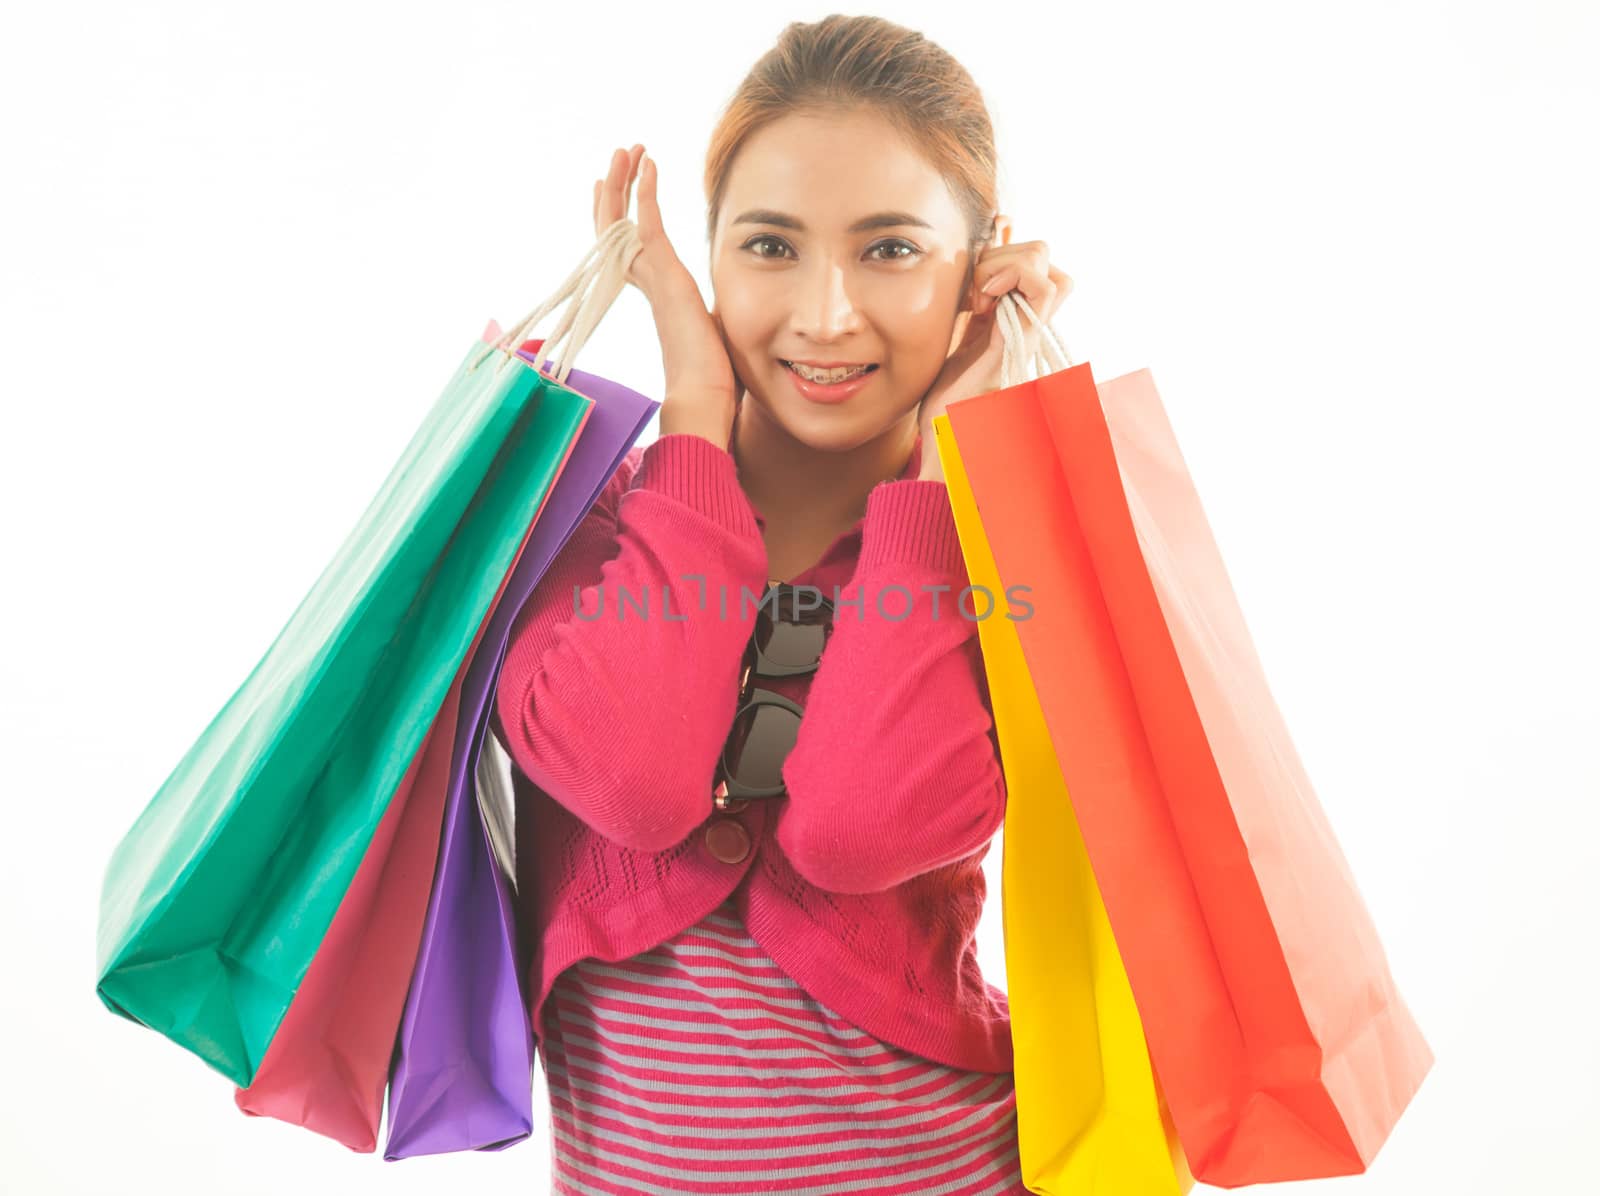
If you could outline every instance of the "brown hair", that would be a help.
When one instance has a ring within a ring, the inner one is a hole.
[[[792,22],[736,89],[713,131],[705,166],[708,240],[713,236],[733,161],[746,139],[765,125],[791,113],[823,114],[866,105],[891,122],[942,174],[966,217],[972,245],[987,243],[993,235],[997,202],[995,137],[984,99],[968,72],[951,55],[919,33],[878,17],[834,14],[812,23]]]

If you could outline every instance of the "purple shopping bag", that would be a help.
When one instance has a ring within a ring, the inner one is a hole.
[[[391,1063],[386,1160],[466,1150],[501,1150],[531,1135],[534,1046],[508,879],[497,862],[474,784],[493,708],[493,698],[512,626],[521,608],[660,404],[622,385],[573,369],[566,385],[596,401],[485,630],[462,687],[438,861],[421,943]],[[538,341],[525,343],[522,356],[532,361]],[[483,339],[497,341],[501,331],[492,324]]]

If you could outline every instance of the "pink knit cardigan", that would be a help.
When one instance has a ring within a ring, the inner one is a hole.
[[[980,864],[1003,821],[1006,795],[976,632],[987,607],[981,590],[957,605],[967,579],[945,483],[919,480],[920,439],[901,475],[870,490],[864,516],[793,582],[838,599],[833,633],[815,674],[759,682],[805,707],[797,741],[782,770],[788,793],[727,814],[712,810],[713,773],[735,713],[739,666],[768,577],[762,520],[743,491],[731,453],[696,434],[671,434],[631,450],[515,622],[497,693],[494,728],[516,765],[518,906],[535,1034],[544,1038],[543,1008],[556,975],[582,957],[618,961],[650,949],[714,910],[729,894],[753,938],[811,995],[883,1041],[951,1066],[995,1073],[1013,1070],[1007,996],[981,976],[973,939],[987,890]],[[730,863],[726,831],[713,854],[705,827],[734,818],[749,833],[750,851]]]

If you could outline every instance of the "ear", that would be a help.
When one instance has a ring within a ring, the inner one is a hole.
[[[1003,214],[996,214],[995,221],[996,245],[1009,245],[1013,229],[1011,216]]]

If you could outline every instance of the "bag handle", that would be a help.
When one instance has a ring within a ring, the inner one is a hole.
[[[579,264],[558,289],[484,351],[472,365],[473,370],[496,348],[505,354],[498,368],[502,368],[515,357],[514,349],[526,339],[534,324],[565,303],[562,317],[555,331],[545,338],[537,357],[544,357],[544,364],[534,366],[563,384],[567,381],[576,357],[625,286],[627,268],[642,247],[636,223],[623,217],[604,230]]]
[[[1036,370],[1035,377],[1069,368],[1074,364],[1061,339],[1052,326],[1042,320],[1019,291],[1012,290],[1000,297],[995,307],[996,317],[1001,326],[1003,346],[1001,374],[1001,389],[1007,388],[1022,381],[1023,377],[1013,377],[1013,369],[1019,374],[1025,373],[1029,363]],[[1018,312],[1019,307],[1041,332],[1038,348],[1030,363],[1026,359],[1023,327]]]

